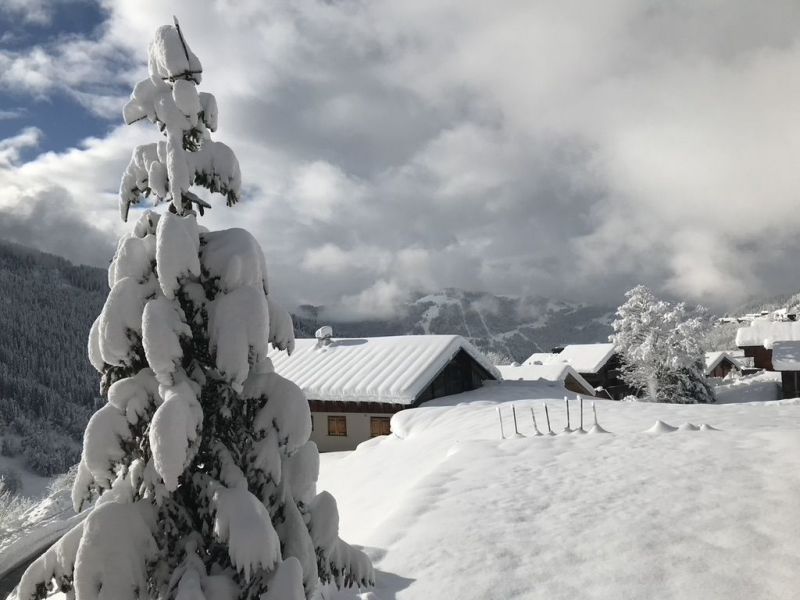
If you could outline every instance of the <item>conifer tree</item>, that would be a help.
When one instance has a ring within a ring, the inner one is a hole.
[[[363,587],[373,584],[373,569],[367,557],[338,538],[338,512],[333,496],[315,491],[320,458],[310,436],[309,406],[300,388],[275,373],[267,356],[268,344],[291,353],[295,341],[290,315],[275,303],[269,291],[264,256],[256,240],[242,228],[208,232],[196,220],[210,204],[189,189],[195,185],[225,196],[229,206],[240,198],[239,163],[230,148],[210,138],[218,126],[215,96],[196,91],[202,75],[200,62],[187,45],[177,23],[159,28],[149,48],[149,77],[137,84],[123,114],[128,123],[144,118],[157,125],[165,139],[136,148],[121,181],[120,204],[123,220],[143,195],[170,204],[162,215],[146,210],[120,240],[108,273],[109,295],[89,337],[89,359],[101,374],[101,391],[107,402],[90,418],[72,496],[76,511],[93,505],[88,516],[27,569],[17,590],[19,600],[39,599],[57,588],[80,600],[121,600],[149,598],[208,600],[236,599],[293,600],[311,597],[321,582]]]

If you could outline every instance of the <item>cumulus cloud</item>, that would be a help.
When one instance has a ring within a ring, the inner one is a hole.
[[[793,243],[800,219],[794,209],[800,174],[793,164],[800,148],[800,124],[795,117],[800,88],[800,5],[790,0],[774,2],[768,11],[752,3],[680,2],[655,6],[633,0],[588,3],[577,0],[503,3],[410,0],[405,2],[219,2],[199,9],[194,2],[107,1],[107,20],[95,36],[0,55],[1,83],[35,96],[66,90],[96,114],[112,114],[122,87],[128,87],[143,73],[146,43],[155,28],[178,14],[191,45],[205,65],[202,89],[217,93],[221,114],[218,136],[238,153],[248,194],[235,209],[213,208],[206,220],[210,227],[245,226],[263,243],[276,285],[288,301],[331,305],[378,316],[390,310],[412,289],[433,290],[447,286],[615,302],[625,288],[642,281],[667,294],[724,307],[747,297],[797,288]],[[114,199],[118,178],[134,144],[157,138],[155,130],[133,126],[21,164],[9,141],[0,167],[2,211],[17,211],[28,191],[59,189],[70,196],[83,220],[108,237],[120,232]]]

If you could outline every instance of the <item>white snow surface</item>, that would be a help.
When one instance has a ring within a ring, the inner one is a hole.
[[[171,299],[180,286],[180,279],[186,276],[198,277],[200,273],[200,262],[198,257],[199,243],[199,229],[194,215],[180,216],[167,212],[158,221],[156,232],[156,255],[158,278],[163,294]]]
[[[272,349],[269,354],[276,372],[296,383],[309,399],[359,401],[411,404],[418,395],[459,350],[463,349],[498,380],[501,374],[483,354],[461,336],[449,335],[411,335],[367,338],[334,338],[329,345],[319,344],[316,339],[297,339],[292,355]]]
[[[776,340],[773,344],[773,351],[772,360],[773,366],[776,371],[800,371],[800,340],[796,341],[780,341]]]
[[[231,228],[223,230],[202,233],[202,242],[201,261],[204,268],[208,271],[210,276],[219,278],[218,284],[223,293],[245,286],[257,287],[267,291],[267,271],[265,259],[262,249],[252,234],[242,228]]]
[[[496,384],[395,414],[392,435],[363,443],[352,453],[323,454],[319,486],[337,496],[341,533],[351,543],[365,546],[376,567],[377,584],[370,597],[376,600],[483,599],[697,599],[710,600],[795,599],[800,586],[800,471],[796,468],[800,449],[800,405],[795,400],[721,405],[673,405],[595,400],[600,423],[611,435],[559,435],[500,440],[496,408],[500,404],[509,433],[512,401],[520,418],[534,407],[541,427],[544,401],[548,402],[554,431],[565,424],[564,405],[547,386]],[[673,423],[708,424],[721,431],[677,431],[666,434],[643,433],[658,420]],[[521,434],[529,437],[534,430],[529,417],[520,419]],[[344,592],[325,596],[334,600],[354,597]],[[586,429],[592,423],[587,406]]]
[[[800,322],[784,321],[774,321],[762,318],[760,319],[755,319],[747,326],[739,328],[736,335],[736,345],[740,347],[753,346],[762,346],[768,349],[772,349],[774,341],[800,341]]]
[[[544,364],[567,363],[579,373],[597,373],[606,363],[614,353],[614,343],[596,343],[594,344],[574,344],[566,346],[561,352],[556,354],[540,353],[535,353],[524,361],[524,365],[534,364],[540,362]]]
[[[182,473],[191,458],[189,451],[190,443],[196,439],[203,420],[202,408],[188,382],[184,381],[174,386],[160,386],[160,396],[164,399],[153,416],[149,431],[149,437],[155,469],[161,476],[168,491],[173,491],[177,488],[178,478]]]
[[[505,381],[535,381],[542,380],[557,383],[563,383],[568,376],[572,376],[581,386],[585,388],[587,395],[594,395],[592,386],[569,364],[556,362],[548,364],[500,365],[496,365]]]
[[[234,390],[240,391],[252,365],[267,357],[269,330],[269,314],[267,298],[261,287],[246,286],[237,288],[225,294],[219,294],[209,306],[209,319],[208,330],[210,341],[210,348],[221,375],[229,382]]]

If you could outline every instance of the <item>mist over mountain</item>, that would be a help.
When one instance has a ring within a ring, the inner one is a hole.
[[[518,297],[496,295],[485,292],[471,292],[450,288],[435,294],[418,293],[399,308],[397,316],[388,319],[343,321],[327,315],[326,307],[300,306],[295,313],[295,326],[299,337],[313,336],[314,331],[321,325],[329,325],[333,327],[335,337],[351,337],[420,334],[456,334],[464,336],[483,351],[494,353],[501,358],[522,361],[534,351],[548,351],[556,346],[572,343],[605,342],[612,331],[610,325],[615,311],[614,307],[590,305],[532,296]]]

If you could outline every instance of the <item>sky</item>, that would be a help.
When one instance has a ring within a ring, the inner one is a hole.
[[[750,1],[547,0],[492,3],[465,0],[179,1],[0,0],[0,236],[89,264],[108,265],[118,237],[130,227],[119,219],[116,197],[121,175],[135,146],[160,139],[152,123],[122,124],[121,109],[135,83],[146,75],[146,49],[156,27],[179,17],[189,45],[204,64],[201,90],[216,94],[221,120],[214,138],[234,148],[242,167],[245,200],[229,209],[220,198],[201,221],[208,228],[246,227],[261,241],[271,272],[271,289],[285,304],[323,304],[343,313],[379,318],[392,314],[410,293],[451,287],[511,295],[529,294],[585,302],[618,303],[626,289],[643,282],[661,294],[724,310],[745,300],[799,289],[800,108],[800,4],[796,0]]]

